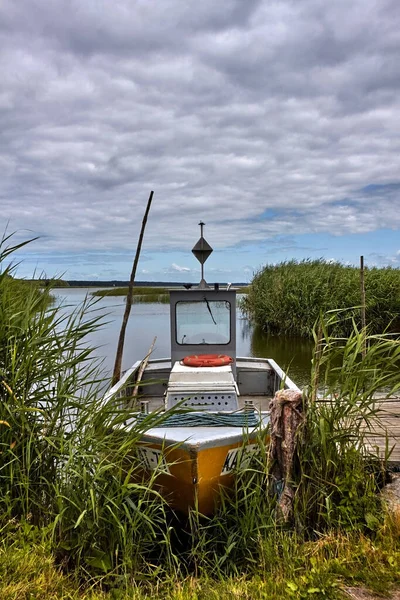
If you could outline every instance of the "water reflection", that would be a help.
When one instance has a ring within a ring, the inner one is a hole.
[[[274,336],[265,334],[259,327],[255,327],[252,331],[251,335],[250,352],[252,356],[269,357],[274,359],[288,374],[295,383],[300,387],[307,385],[310,380],[311,361],[313,348],[313,341],[297,337]]]

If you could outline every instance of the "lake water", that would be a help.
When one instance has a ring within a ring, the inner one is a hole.
[[[299,338],[269,336],[252,326],[239,309],[237,315],[237,356],[255,356],[273,358],[289,375],[294,382],[300,387],[307,385],[310,377],[310,365],[313,342]],[[129,368],[132,364],[146,355],[155,335],[157,339],[152,357],[157,358],[170,357],[170,349],[169,304],[145,304],[133,304],[126,333],[123,360],[123,369]],[[104,325],[89,338],[89,344],[96,347],[95,355],[104,359],[104,369],[111,374],[114,365],[115,355],[125,304],[125,297],[105,297],[100,299],[97,305],[104,314]],[[62,303],[68,313],[84,301],[86,295],[90,294],[98,288],[66,288],[55,291],[58,302]]]

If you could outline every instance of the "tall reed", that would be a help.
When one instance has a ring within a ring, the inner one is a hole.
[[[84,343],[85,336],[97,326],[99,319],[94,307],[87,304],[79,311],[68,317],[48,303],[50,289],[38,294],[37,287],[21,283],[16,287],[11,276],[14,269],[9,265],[0,271],[0,418],[2,426],[1,436],[0,475],[3,492],[0,497],[0,507],[3,513],[11,517],[15,515],[27,517],[37,523],[47,519],[46,514],[52,514],[53,493],[49,482],[55,477],[63,451],[66,431],[71,424],[71,416],[83,398],[83,393],[90,398],[96,391],[97,367],[89,360],[91,352]],[[6,257],[20,247],[0,248],[0,265]]]
[[[298,446],[292,484],[295,490],[293,521],[287,524],[280,522],[275,506],[282,486],[271,479],[267,445],[259,438],[260,453],[254,457],[249,469],[237,472],[233,491],[222,491],[220,506],[215,515],[204,522],[195,511],[191,516],[191,560],[197,572],[223,576],[251,572],[273,555],[275,560],[285,560],[285,551],[290,555],[299,544],[318,539],[330,532],[340,535],[357,531],[367,535],[375,535],[382,525],[385,513],[379,492],[387,476],[387,461],[389,452],[378,457],[377,450],[370,441],[371,433],[379,426],[382,415],[377,397],[399,393],[400,385],[400,342],[397,337],[387,334],[367,336],[367,354],[362,356],[364,334],[353,321],[353,330],[348,338],[338,338],[332,334],[343,315],[333,312],[321,318],[314,331],[315,349],[312,367],[311,385],[304,393],[306,419],[298,434]]]
[[[86,300],[83,305],[71,313],[42,301],[51,292],[50,287],[38,296],[36,288],[20,283],[17,287],[12,277],[13,267],[4,263],[20,246],[6,246],[8,237],[0,248],[0,479],[2,493],[0,497],[0,525],[7,530],[22,522],[51,529],[54,548],[58,555],[81,570],[95,574],[122,574],[127,568],[146,569],[146,556],[154,552],[157,538],[161,539],[166,526],[165,503],[153,488],[152,481],[142,482],[135,451],[142,432],[149,424],[144,423],[139,427],[128,427],[124,424],[130,416],[126,410],[118,410],[114,398],[105,404],[102,399],[104,384],[98,362],[94,358],[85,338],[101,325],[102,317],[95,300]]]
[[[348,528],[374,528],[378,522],[376,517],[380,514],[380,501],[377,491],[384,481],[389,451],[381,448],[379,453],[371,440],[377,430],[384,436],[381,426],[382,412],[380,402],[383,398],[397,393],[400,388],[400,341],[397,336],[388,334],[368,335],[359,330],[354,320],[352,331],[348,338],[338,338],[331,333],[343,317],[339,312],[332,312],[322,319],[315,334],[316,350],[313,361],[312,384],[309,388],[306,424],[302,433],[299,457],[300,477],[298,481],[297,506],[297,524],[309,531],[321,531],[331,527]],[[365,338],[368,348],[364,357],[363,352]]]
[[[355,307],[351,312],[342,313],[342,318],[335,323],[335,335],[350,335],[352,328],[351,316],[360,325],[360,276],[359,269],[337,263],[330,263],[320,260],[289,261],[274,265],[267,265],[254,276],[247,295],[242,301],[242,307],[252,320],[266,331],[276,334],[298,335],[311,338],[313,326],[320,314],[330,310],[341,310]],[[386,268],[365,268],[366,310],[366,319],[372,333],[380,333],[386,330],[400,331],[400,269]]]

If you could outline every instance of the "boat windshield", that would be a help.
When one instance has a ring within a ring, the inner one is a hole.
[[[229,344],[231,336],[230,327],[230,319],[231,307],[230,302],[209,300],[205,297],[201,301],[181,301],[176,303],[176,339],[177,343],[182,345],[205,344]]]

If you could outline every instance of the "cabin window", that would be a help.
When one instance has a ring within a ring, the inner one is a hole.
[[[220,301],[208,300],[205,298],[200,301],[181,301],[176,303],[176,340],[179,345],[196,345],[209,344],[220,345],[229,344],[231,337],[230,327],[231,305],[229,301]]]

